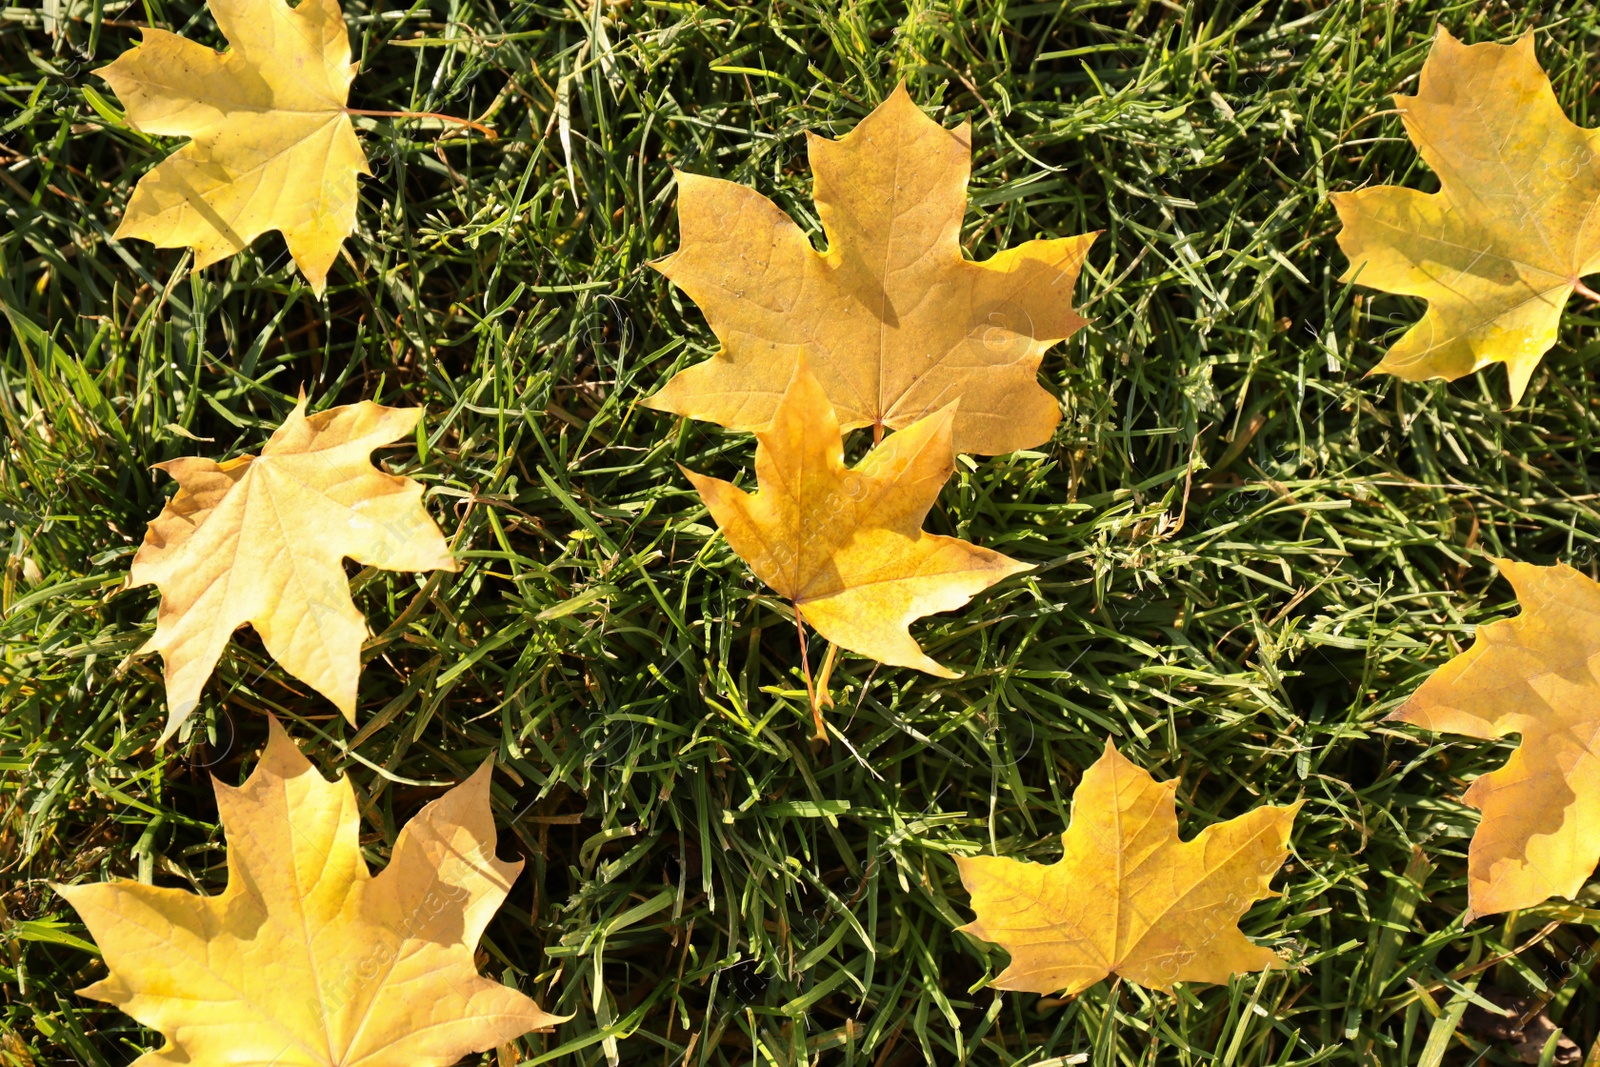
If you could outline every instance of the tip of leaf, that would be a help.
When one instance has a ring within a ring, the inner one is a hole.
[[[1384,717],[1381,721],[1386,722],[1403,722],[1410,723],[1410,716],[1414,699],[1409,699],[1396,709]]]
[[[268,747],[286,742],[293,744],[279,718],[274,714],[268,711],[267,715],[269,734]]]
[[[171,740],[197,707],[199,701],[192,699],[174,702],[169,689],[168,696],[168,717],[166,725],[156,743],[157,748],[163,747]]]
[[[249,777],[253,779],[270,767],[273,774],[285,779],[297,777],[312,770],[312,765],[276,716],[268,713],[269,736],[255,769]]]
[[[486,784],[492,776],[496,758],[491,753],[462,784],[467,785],[479,786],[480,782]]]

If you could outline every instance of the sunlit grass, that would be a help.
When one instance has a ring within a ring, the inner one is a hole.
[[[1513,610],[1484,553],[1597,569],[1595,316],[1576,305],[1522,406],[1507,411],[1500,368],[1446,386],[1361,377],[1418,307],[1345,287],[1326,192],[1383,180],[1433,188],[1387,102],[1415,78],[1437,19],[1466,40],[1510,39],[1538,17],[1540,54],[1575,120],[1589,125],[1600,7],[1550,4],[1542,13],[1464,3],[796,5],[479,3],[345,11],[362,64],[353,106],[452,112],[494,124],[499,141],[368,120],[360,227],[317,302],[274,235],[193,277],[183,254],[109,240],[132,184],[170,148],[117,125],[110,91],[87,71],[125,50],[144,20],[222,45],[202,7],[151,0],[142,9],[73,3],[7,9],[0,25],[0,303],[5,307],[0,514],[7,543],[0,622],[0,1062],[126,1064],[160,1039],[74,991],[101,973],[74,915],[45,883],[122,876],[218,892],[226,876],[207,772],[240,781],[274,711],[321,764],[355,779],[375,867],[406,817],[493,752],[503,855],[530,861],[484,944],[482,968],[575,1019],[504,1054],[503,1061],[654,1065],[1465,1064],[1486,1046],[1456,1023],[1479,985],[1551,998],[1549,1015],[1586,1049],[1600,1029],[1594,982],[1563,976],[1600,915],[1552,906],[1463,928],[1467,781],[1502,762],[1510,745],[1431,737],[1380,720],[1483,621]],[[839,742],[813,747],[793,623],[722,541],[676,466],[750,479],[751,439],[659,415],[636,402],[716,345],[697,310],[645,264],[676,246],[671,167],[752,183],[815,232],[803,132],[844,133],[901,78],[942,123],[972,119],[975,160],[967,238],[974,257],[1033,237],[1101,230],[1079,291],[1092,325],[1044,361],[1066,418],[1048,448],[963,465],[929,523],[1039,566],[913,631],[932,656],[966,673],[948,682],[843,656],[832,678]],[[318,408],[363,398],[427,406],[424,435],[384,461],[430,486],[429,504],[467,563],[460,575],[351,573],[372,630],[357,730],[274,666],[247,630],[225,655],[190,731],[162,751],[159,660],[127,658],[154,626],[154,591],[118,592],[143,528],[172,489],[152,462],[257,449],[304,388]],[[971,917],[950,855],[987,850],[1053,860],[1077,779],[1108,737],[1159,778],[1180,775],[1185,834],[1260,804],[1305,798],[1279,897],[1248,912],[1246,932],[1288,954],[1290,968],[1167,996],[1106,982],[1068,1004],[988,989],[1004,958],[951,930]],[[1509,1044],[1490,1043],[1484,1063],[1514,1063]]]

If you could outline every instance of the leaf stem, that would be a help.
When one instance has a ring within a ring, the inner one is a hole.
[[[497,132],[491,127],[472,120],[435,112],[393,111],[358,109],[349,107],[343,109],[346,115],[386,118],[428,118],[470,127],[480,132],[493,141],[498,138]]]
[[[815,740],[826,740],[820,708],[831,708],[835,705],[829,692],[831,676],[836,660],[839,646],[830,640],[815,689],[811,690],[811,678],[807,672],[808,691],[811,695],[813,712],[818,732]],[[881,445],[884,435],[884,424],[881,419],[873,423],[873,449]],[[806,662],[806,650],[802,631],[801,649],[803,668]],[[799,624],[798,606],[796,612],[797,627]]]
[[[831,709],[834,705],[830,691],[830,684],[831,674],[834,667],[839,646],[830,640],[816,683],[818,703],[825,709]]]
[[[809,666],[806,636],[799,607],[794,605],[794,615],[802,660],[802,670],[816,730],[816,740],[826,741],[827,737],[816,692]]]
[[[1591,302],[1596,304],[1600,304],[1600,294],[1591,289],[1580,280],[1574,282],[1574,291]]]

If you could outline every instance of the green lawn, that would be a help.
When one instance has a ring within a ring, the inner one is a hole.
[[[1437,24],[1468,41],[1508,40],[1538,22],[1538,50],[1575,122],[1594,124],[1600,9],[1593,5],[1075,3],[481,3],[345,8],[359,62],[354,107],[448,111],[494,124],[494,143],[425,121],[361,120],[374,173],[324,301],[302,284],[278,235],[193,276],[186,254],[110,240],[133,183],[174,146],[121,125],[114,95],[93,75],[152,23],[221,46],[214,21],[194,0],[49,0],[0,10],[0,302],[4,307],[0,516],[7,552],[0,607],[0,1064],[126,1064],[160,1039],[74,991],[104,973],[76,916],[46,883],[128,877],[216,893],[226,876],[208,773],[239,782],[277,713],[325,771],[349,772],[363,799],[368,861],[381,866],[403,821],[492,753],[502,854],[529,862],[483,945],[481,967],[573,1021],[502,1051],[498,1063],[613,1065],[1406,1065],[1517,1062],[1462,1011],[1490,988],[1550,999],[1548,1014],[1585,1050],[1600,1032],[1592,953],[1600,911],[1559,903],[1462,927],[1466,846],[1477,817],[1456,798],[1511,746],[1429,735],[1381,720],[1484,622],[1516,610],[1486,556],[1597,568],[1600,315],[1576,303],[1522,406],[1507,411],[1503,369],[1427,386],[1362,376],[1420,307],[1345,286],[1327,193],[1381,181],[1434,189],[1387,100],[1412,86]],[[1101,230],[1078,291],[1091,325],[1047,356],[1041,378],[1066,411],[1048,448],[962,464],[929,523],[1038,566],[913,631],[932,655],[966,673],[954,682],[841,656],[831,715],[846,740],[814,746],[791,616],[727,548],[677,466],[750,479],[751,438],[644,410],[638,402],[716,344],[695,306],[646,265],[677,245],[671,166],[755,185],[815,232],[803,133],[846,132],[901,79],[940,122],[972,119],[975,155],[966,247],[977,258],[1029,238]],[[155,590],[118,592],[139,537],[173,487],[150,463],[257,450],[303,386],[316,408],[368,398],[427,407],[426,434],[385,461],[430,486],[429,505],[466,563],[460,575],[353,574],[370,626],[357,731],[273,664],[248,630],[229,648],[188,731],[157,750],[165,710],[158,658],[127,658],[154,627]],[[1292,958],[1290,969],[1162,994],[1107,981],[1069,1002],[990,989],[1006,957],[952,931],[972,917],[951,856],[986,851],[1052,861],[1076,781],[1109,737],[1158,777],[1178,776],[1185,834],[1263,803],[1305,799],[1276,898],[1249,911],[1243,929]]]

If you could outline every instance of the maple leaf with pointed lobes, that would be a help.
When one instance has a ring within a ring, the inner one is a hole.
[[[374,878],[361,855],[357,798],[348,778],[326,782],[272,717],[268,744],[250,778],[238,789],[212,779],[227,845],[228,883],[222,895],[212,897],[125,880],[53,888],[76,908],[104,956],[110,974],[79,994],[110,1003],[167,1038],[164,1048],[141,1057],[133,1067],[240,1067],[249,1063],[282,1067],[440,1067],[566,1019],[543,1012],[527,995],[478,975],[472,953],[523,865],[494,858],[496,837],[489,801],[492,758],[464,782],[424,807],[400,832],[388,865]]]
[[[978,918],[960,930],[1007,949],[1012,962],[994,983],[999,989],[1072,996],[1114,973],[1147,987],[1165,990],[1177,981],[1226,983],[1232,974],[1280,966],[1277,953],[1248,941],[1236,924],[1254,901],[1271,897],[1270,880],[1286,858],[1288,837],[1300,804],[1260,807],[1240,817],[1209,826],[1188,843],[1179,840],[1175,806],[1176,780],[1157,783],[1147,772],[1122,757],[1108,739],[1103,756],[1086,771],[1072,799],[1070,825],[1062,837],[1063,859],[1049,866],[989,856],[955,858]]]
[[[1600,862],[1600,584],[1563,563],[1549,568],[1497,559],[1495,564],[1512,585],[1524,610],[1519,616],[1479,626],[1471,647],[1439,668],[1391,718],[1433,731],[1493,740],[1519,734],[1522,740],[1502,768],[1477,777],[1461,799],[1482,813],[1468,850],[1468,918],[1533,907],[1555,896],[1574,898]]]
[[[1429,301],[1426,316],[1394,345],[1371,373],[1390,373],[1408,380],[1456,379],[1493,363],[1506,363],[1512,404],[1519,402],[1541,357],[1555,344],[1561,314],[1574,290],[1600,301],[1580,280],[1600,267],[1600,131],[1580,128],[1566,118],[1536,57],[1532,30],[1512,45],[1462,45],[1441,26],[1422,71],[1417,95],[1394,98],[1412,142],[1440,180],[1437,194],[1388,185],[1331,196],[1343,227],[1337,239],[1351,266],[1341,280]]]
[[[156,27],[142,27],[142,42],[98,71],[125,105],[128,122],[143,133],[192,139],[140,180],[115,236],[141,238],[162,247],[191,247],[196,270],[241,251],[266,230],[280,230],[297,265],[320,297],[342,242],[354,230],[358,174],[371,174],[346,107],[355,70],[341,10],[336,0],[303,0],[293,8],[281,0],[208,0],[208,6],[231,47],[223,54]]]
[[[837,645],[888,664],[916,668],[945,678],[957,675],[926,656],[908,631],[909,622],[929,614],[959,608],[978,592],[1008,576],[1033,568],[999,553],[955,538],[922,532],[922,522],[955,467],[951,437],[954,412],[950,406],[890,436],[851,470],[843,462],[841,427],[820,383],[800,360],[768,426],[758,432],[755,465],[759,492],[750,494],[725,481],[685,470],[732,548],[766,584],[793,602],[804,620]]]
[[[712,359],[681,371],[646,405],[739,430],[754,430],[769,422],[798,356],[804,354],[846,428],[902,429],[958,399],[953,439],[957,451],[995,455],[1047,442],[1060,418],[1059,404],[1036,380],[1044,351],[1085,324],[1072,308],[1072,292],[1093,235],[1030,241],[980,262],[965,260],[959,241],[970,168],[970,124],[948,131],[919,111],[901,84],[871,115],[838,141],[808,134],[808,152],[815,179],[814,198],[829,246],[822,255],[782,210],[756,191],[731,182],[678,172],[680,251],[652,264],[694,299],[724,347]]]
[[[370,463],[372,450],[412,432],[422,415],[421,409],[390,408],[366,401],[306,417],[304,397],[257,457],[246,455],[221,463],[192,456],[156,466],[179,480],[180,490],[150,525],[130,570],[129,587],[155,584],[162,593],[156,632],[137,654],[162,653],[170,718],[161,739],[163,744],[193,712],[203,686],[236,628],[248,622],[258,631],[267,650],[287,671],[331,699],[354,725],[360,647],[366,635],[365,621],[351,599],[342,559],[394,571],[457,570],[447,543],[422,504],[423,486],[414,480],[381,472]]]

